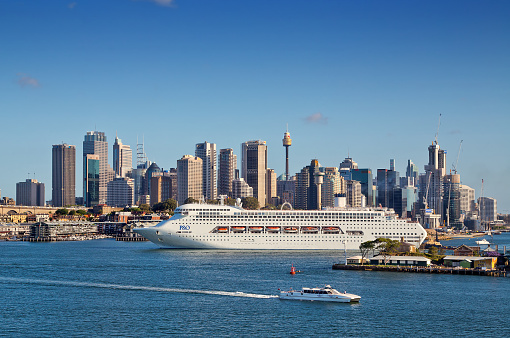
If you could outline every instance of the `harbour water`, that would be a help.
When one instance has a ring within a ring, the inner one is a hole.
[[[0,335],[12,337],[99,336],[148,337],[171,335],[186,336],[348,336],[417,337],[444,336],[479,336],[510,337],[510,324],[506,318],[510,307],[510,278],[446,275],[411,274],[332,270],[331,265],[344,259],[343,251],[241,251],[163,250],[148,242],[117,242],[113,240],[44,243],[0,242]],[[276,297],[278,289],[299,288],[305,286],[320,286],[324,284],[362,296],[360,304],[338,304],[311,302],[281,301]],[[501,234],[497,240],[510,246],[510,234]],[[301,272],[293,276],[289,274],[291,263]]]

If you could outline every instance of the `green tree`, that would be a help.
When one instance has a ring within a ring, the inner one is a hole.
[[[362,257],[361,261],[363,266],[364,260],[368,255],[369,252],[374,250],[376,246],[376,241],[367,241],[360,244],[359,248],[361,252]]]
[[[61,209],[57,209],[55,212],[55,214],[59,216],[68,215],[69,212],[68,209],[62,208]]]
[[[69,213],[69,215],[73,215],[72,216],[76,215],[76,211],[75,210],[71,210]]]
[[[232,198],[230,198],[230,197],[226,199],[224,203],[227,205],[234,206],[236,202],[236,200]]]
[[[396,253],[400,245],[400,243],[398,240],[394,240],[386,238],[377,238],[375,241],[380,254],[382,255],[384,259],[385,265],[388,263],[389,259],[392,254]]]
[[[260,209],[259,208],[259,204],[258,199],[257,199],[253,197],[246,197],[242,199],[242,204],[245,209],[254,210]]]
[[[209,204],[217,205],[221,203],[220,202],[219,200],[207,200],[206,203]]]
[[[150,212],[151,210],[150,206],[147,204],[142,204],[139,206],[139,210],[140,208],[141,212],[145,212],[146,213]]]
[[[88,213],[84,210],[80,209],[76,211],[76,213],[83,216],[84,215]]]
[[[198,200],[195,199],[191,197],[188,197],[184,202],[184,204],[189,204],[198,203]]]
[[[163,202],[155,204],[152,208],[153,211],[158,212],[166,211],[167,212],[173,212],[177,206],[177,202],[173,199],[169,198],[171,199],[168,199]]]

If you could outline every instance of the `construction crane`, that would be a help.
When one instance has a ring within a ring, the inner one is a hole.
[[[435,145],[439,144],[438,143],[438,137],[440,125],[441,117],[442,113],[441,115],[440,113],[439,118],[437,130],[435,136]]]
[[[462,143],[463,143],[463,140],[461,140],[459,146],[458,153],[455,164],[454,165],[452,164],[454,174],[457,174],[457,168],[460,155]]]

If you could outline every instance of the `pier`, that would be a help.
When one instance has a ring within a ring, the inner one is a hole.
[[[370,271],[402,272],[413,273],[442,274],[469,275],[500,277],[510,277],[510,273],[506,271],[494,269],[492,270],[488,269],[460,268],[456,268],[437,266],[422,267],[414,266],[393,266],[371,265],[355,265],[333,264],[332,269],[335,270],[347,270]]]

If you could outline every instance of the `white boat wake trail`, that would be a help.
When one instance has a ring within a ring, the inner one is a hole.
[[[110,289],[130,290],[149,291],[177,293],[202,294],[236,297],[255,298],[263,299],[278,298],[278,296],[272,295],[255,294],[251,293],[205,290],[182,289],[145,286],[125,285],[101,283],[95,283],[72,281],[51,280],[39,279],[31,279],[8,277],[0,277],[0,281],[6,281],[31,284],[54,285],[59,285],[79,287],[103,288]]]

